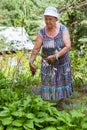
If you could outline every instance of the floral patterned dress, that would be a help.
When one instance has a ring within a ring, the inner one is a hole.
[[[71,66],[70,61],[69,52],[68,52],[57,60],[53,61],[55,62],[50,62],[48,63],[44,58],[61,50],[64,46],[63,40],[62,36],[66,29],[67,29],[64,25],[60,23],[60,27],[59,32],[55,37],[50,37],[46,34],[45,27],[43,28],[39,31],[39,35],[41,36],[43,40],[42,49],[42,55],[43,55],[41,67],[41,79],[42,83],[41,90],[41,95],[44,100],[53,100],[51,101],[59,100],[63,98],[67,98],[71,96],[73,91],[72,81],[71,72]]]

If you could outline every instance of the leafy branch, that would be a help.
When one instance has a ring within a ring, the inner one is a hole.
[[[65,4],[65,7],[61,8],[59,11],[60,13],[65,11],[69,9],[70,7],[75,8],[76,6],[76,8],[87,5],[87,2],[85,1],[83,2],[76,2],[68,4],[67,7]],[[86,10],[86,9],[85,8],[85,10]]]

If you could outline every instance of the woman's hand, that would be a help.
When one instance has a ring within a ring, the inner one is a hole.
[[[36,69],[33,63],[31,62],[29,62],[30,70],[32,73],[32,75],[35,75],[36,71]]]
[[[51,55],[46,58],[44,59],[49,62],[50,61],[54,61],[56,59],[55,55]]]
[[[47,64],[54,65],[56,60],[56,59],[55,55],[51,55],[46,58],[44,59],[49,63]]]

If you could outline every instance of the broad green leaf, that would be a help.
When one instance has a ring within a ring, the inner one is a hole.
[[[66,123],[66,119],[65,118],[61,116],[62,117],[58,117],[57,119],[58,121],[62,121],[62,122]]]
[[[2,124],[5,125],[10,125],[11,124],[13,120],[12,117],[6,117],[2,119]]]
[[[26,114],[25,113],[20,111],[17,111],[10,113],[14,116],[18,117],[22,117]]]
[[[61,126],[57,127],[57,130],[68,130],[66,124],[65,126]]]
[[[51,127],[47,127],[43,129],[40,130],[58,130],[54,127],[53,127],[49,126]]]
[[[52,107],[53,114],[60,116],[59,115],[59,111],[54,107]]]
[[[10,112],[8,110],[4,110],[0,112],[0,117],[5,117],[10,115]]]
[[[19,127],[23,125],[24,119],[16,119],[18,120],[14,120],[12,123],[13,126],[15,126]]]
[[[22,126],[21,128],[19,127],[7,127],[7,129],[5,130],[23,130]]]
[[[35,126],[38,126],[39,128],[43,128],[43,125],[40,125],[40,123],[35,123]]]
[[[20,128],[17,127],[13,128],[13,130],[23,130],[23,128]]]
[[[38,112],[37,115],[37,117],[47,117],[49,115],[47,113],[43,112]]]
[[[26,114],[26,116],[28,119],[32,119],[36,117],[35,116],[33,113],[28,113],[30,114]]]
[[[86,115],[81,112],[82,111],[77,110],[79,111],[74,110],[73,109],[70,113],[72,117],[73,118],[77,118],[81,117],[81,118],[85,116]]]
[[[65,111],[64,111],[59,115],[60,119],[61,117],[65,119],[67,122],[71,122],[71,118],[70,114]]]
[[[23,103],[24,109],[28,107],[31,101],[31,98],[28,96],[26,100],[25,99]]]
[[[36,123],[41,123],[45,122],[44,118],[34,118],[33,122],[34,121]]]
[[[34,127],[33,121],[32,120],[28,120],[24,123],[23,127],[29,129],[29,128],[33,129]]]
[[[58,120],[56,118],[52,117],[48,117],[44,119],[45,121],[50,122],[56,122]]]
[[[24,130],[38,130],[34,128],[33,129],[26,127],[28,126],[23,126],[24,128]],[[22,130],[23,130],[23,129],[22,128]]]
[[[14,102],[10,104],[9,103],[8,107],[10,111],[15,112],[17,108],[18,104],[18,102]]]
[[[72,120],[71,116],[67,113],[64,111],[60,114],[61,115],[57,117],[58,121],[61,121],[65,123],[69,126],[72,127],[76,125],[71,124]]]

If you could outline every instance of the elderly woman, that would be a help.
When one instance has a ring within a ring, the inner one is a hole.
[[[51,100],[53,101],[58,100],[61,102],[63,102],[65,98],[69,98],[72,94],[73,91],[71,73],[71,66],[70,62],[69,51],[71,47],[71,43],[69,33],[67,27],[57,21],[59,21],[59,13],[58,13],[56,8],[54,7],[48,7],[45,9],[44,16],[44,20],[46,25],[41,29],[39,31],[37,37],[36,42],[32,51],[29,62],[30,68],[30,69],[34,75],[35,71],[36,73],[36,69],[33,63],[34,63],[36,56],[40,50],[41,48],[42,53],[41,72],[41,79],[42,83],[41,90],[41,97],[45,100]]]

